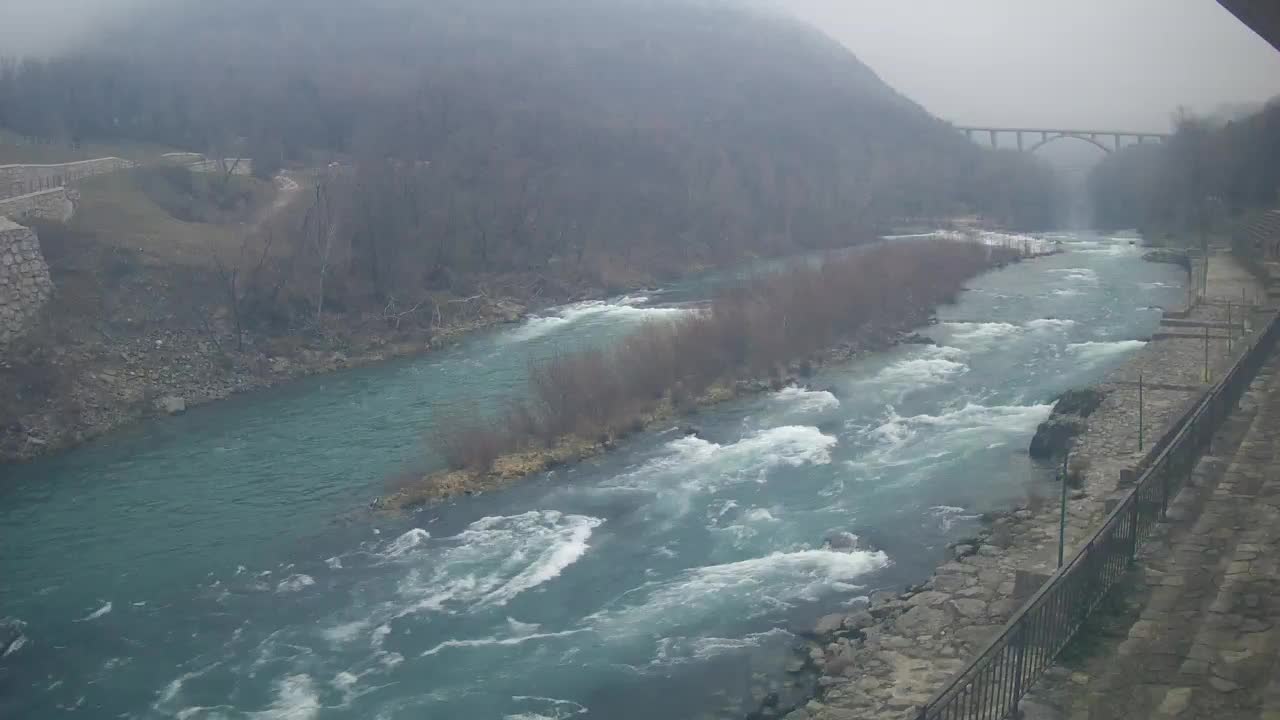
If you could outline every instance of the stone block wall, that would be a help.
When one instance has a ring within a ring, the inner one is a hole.
[[[116,157],[109,157],[68,163],[41,165],[34,164],[0,165],[0,198],[24,195],[73,182],[82,178],[106,173],[135,166],[132,161]]]
[[[0,200],[0,217],[6,217],[19,222],[34,219],[40,219],[65,222],[73,216],[77,191],[63,187],[58,187],[53,189]]]
[[[37,235],[30,229],[0,216],[0,347],[4,347],[23,333],[33,318],[52,295],[53,287],[47,266],[41,252]]]

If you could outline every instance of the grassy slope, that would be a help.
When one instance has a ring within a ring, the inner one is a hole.
[[[76,214],[70,223],[72,229],[92,235],[105,244],[139,252],[148,264],[170,263],[189,266],[205,266],[211,263],[211,252],[234,252],[249,228],[246,224],[216,224],[184,222],[171,216],[142,191],[134,174],[122,172],[93,177],[79,183],[81,198]],[[269,183],[238,177],[237,182],[250,182],[261,186],[264,197],[270,190]]]

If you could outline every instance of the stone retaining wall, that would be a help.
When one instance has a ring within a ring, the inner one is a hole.
[[[38,239],[31,229],[0,217],[0,347],[4,346],[23,333],[31,320],[52,294],[53,288],[48,269],[41,252]]]
[[[69,190],[65,187],[57,187],[52,189],[0,200],[0,218],[6,217],[19,222],[34,219],[40,219],[64,222],[68,221],[74,213],[76,196],[74,190]]]
[[[34,164],[0,165],[0,198],[24,195],[66,184],[87,177],[106,173],[135,166],[132,161],[116,157],[109,157],[89,160],[57,164]]]

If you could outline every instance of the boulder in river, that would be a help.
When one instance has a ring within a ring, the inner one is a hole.
[[[1068,390],[1059,396],[1054,408],[1054,414],[1067,414],[1087,417],[1095,411],[1107,397],[1108,393],[1099,389],[1090,387],[1090,388]]]
[[[1069,451],[1075,439],[1085,428],[1084,419],[1091,415],[1107,397],[1108,393],[1093,387],[1070,390],[1060,395],[1049,418],[1040,424],[1030,444],[1029,453],[1032,458],[1043,460],[1062,456]]]
[[[1031,442],[1029,449],[1030,456],[1035,459],[1049,459],[1055,457],[1060,457],[1069,451],[1075,439],[1083,430],[1084,426],[1079,416],[1069,415],[1052,415],[1047,420],[1040,424]]]
[[[825,549],[844,551],[853,551],[859,549],[859,540],[858,536],[850,532],[845,531],[831,532],[824,538],[823,545]]]
[[[1189,257],[1186,253],[1167,249],[1157,249],[1144,254],[1142,259],[1149,262],[1164,263],[1169,263],[1181,266],[1189,272],[1191,268],[1191,261]]]
[[[171,395],[162,397],[156,401],[156,406],[160,411],[170,415],[179,414],[185,412],[186,408],[186,404],[184,399],[180,397]]]

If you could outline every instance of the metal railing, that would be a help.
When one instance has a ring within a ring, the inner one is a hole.
[[[1129,494],[1107,517],[1102,525],[1064,566],[1058,569],[1003,627],[1002,631],[915,716],[920,720],[999,720],[1012,714],[1031,685],[1043,674],[1134,560],[1139,543],[1164,516],[1171,501],[1189,477],[1202,450],[1208,446],[1221,421],[1233,409],[1265,361],[1280,334],[1280,315],[1276,315],[1253,337],[1250,345],[1211,390],[1170,428],[1163,442]]]

